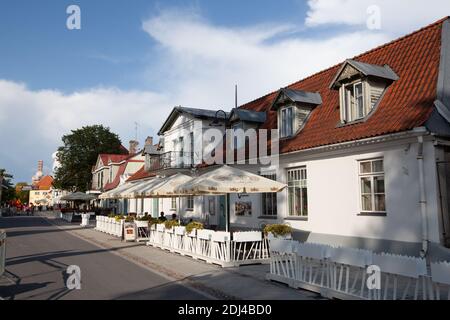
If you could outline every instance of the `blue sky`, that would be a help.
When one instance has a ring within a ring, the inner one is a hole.
[[[426,2],[418,0],[245,0],[199,0],[195,1],[103,0],[68,1],[64,0],[2,0],[0,4],[0,136],[9,139],[0,139],[0,165],[15,175],[15,181],[29,181],[35,171],[37,160],[44,160],[46,173],[51,173],[51,155],[61,143],[61,135],[84,125],[103,123],[120,135],[125,146],[134,136],[134,121],[139,123],[138,137],[142,144],[146,136],[155,134],[173,107],[179,105],[201,108],[231,109],[234,99],[234,85],[239,84],[239,104],[249,101],[395,38],[408,33],[450,14],[450,0],[430,0]],[[72,4],[80,5],[82,30],[71,31],[66,28],[66,8]],[[367,27],[368,8],[375,4],[380,9],[381,28],[376,30]]]

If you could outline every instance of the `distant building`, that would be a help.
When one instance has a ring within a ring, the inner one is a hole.
[[[48,206],[53,205],[52,195],[52,191],[53,177],[51,176],[44,176],[37,182],[33,186],[33,190],[30,191],[29,199],[29,203],[35,205],[35,206],[40,205]]]

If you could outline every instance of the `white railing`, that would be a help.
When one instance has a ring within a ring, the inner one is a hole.
[[[267,262],[269,261],[268,241],[262,237],[262,232],[236,232],[232,234],[228,232],[218,232],[206,229],[200,230],[193,230],[189,235],[186,231],[185,227],[175,227],[171,229],[166,229],[164,224],[158,224],[151,228],[149,238],[148,245],[166,250],[196,259],[203,260],[209,263],[219,264],[224,267]]]
[[[6,232],[2,230],[0,230],[0,277],[4,274],[5,270],[6,256]]]
[[[111,218],[104,216],[96,216],[96,225],[95,229],[98,231],[117,237],[121,238],[123,233],[123,229],[124,221],[123,219],[118,221],[117,222],[115,218]]]
[[[288,240],[276,240],[270,240],[270,271],[266,279],[285,283],[291,287],[304,289],[316,292],[326,297],[333,298],[375,300],[403,300],[416,299],[430,300],[441,299],[444,292],[447,299],[450,299],[450,264],[445,262],[441,263],[431,263],[431,272],[427,271],[426,260],[418,258],[386,254],[375,254],[371,251],[322,245],[318,244],[304,243]],[[378,283],[367,278],[379,272]]]
[[[61,213],[60,217],[65,221],[70,223],[72,222],[73,214],[74,213]]]

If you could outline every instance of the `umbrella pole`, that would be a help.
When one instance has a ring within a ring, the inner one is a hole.
[[[230,194],[227,193],[225,197],[225,214],[226,222],[225,220],[226,226],[226,232],[230,232]]]

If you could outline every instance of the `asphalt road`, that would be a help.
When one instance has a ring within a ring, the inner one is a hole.
[[[98,299],[102,300],[119,299],[133,300],[150,299],[175,300],[194,299],[207,299],[200,292],[194,291],[179,283],[171,281],[147,269],[141,267],[113,253],[82,240],[38,217],[11,217],[9,218],[0,218],[0,229],[5,229],[7,233],[7,250],[6,277],[0,283],[0,297],[7,299],[27,300],[32,299],[42,300],[53,299]],[[81,290],[69,290],[66,286],[68,275],[65,270],[72,265],[80,266],[81,272]]]

